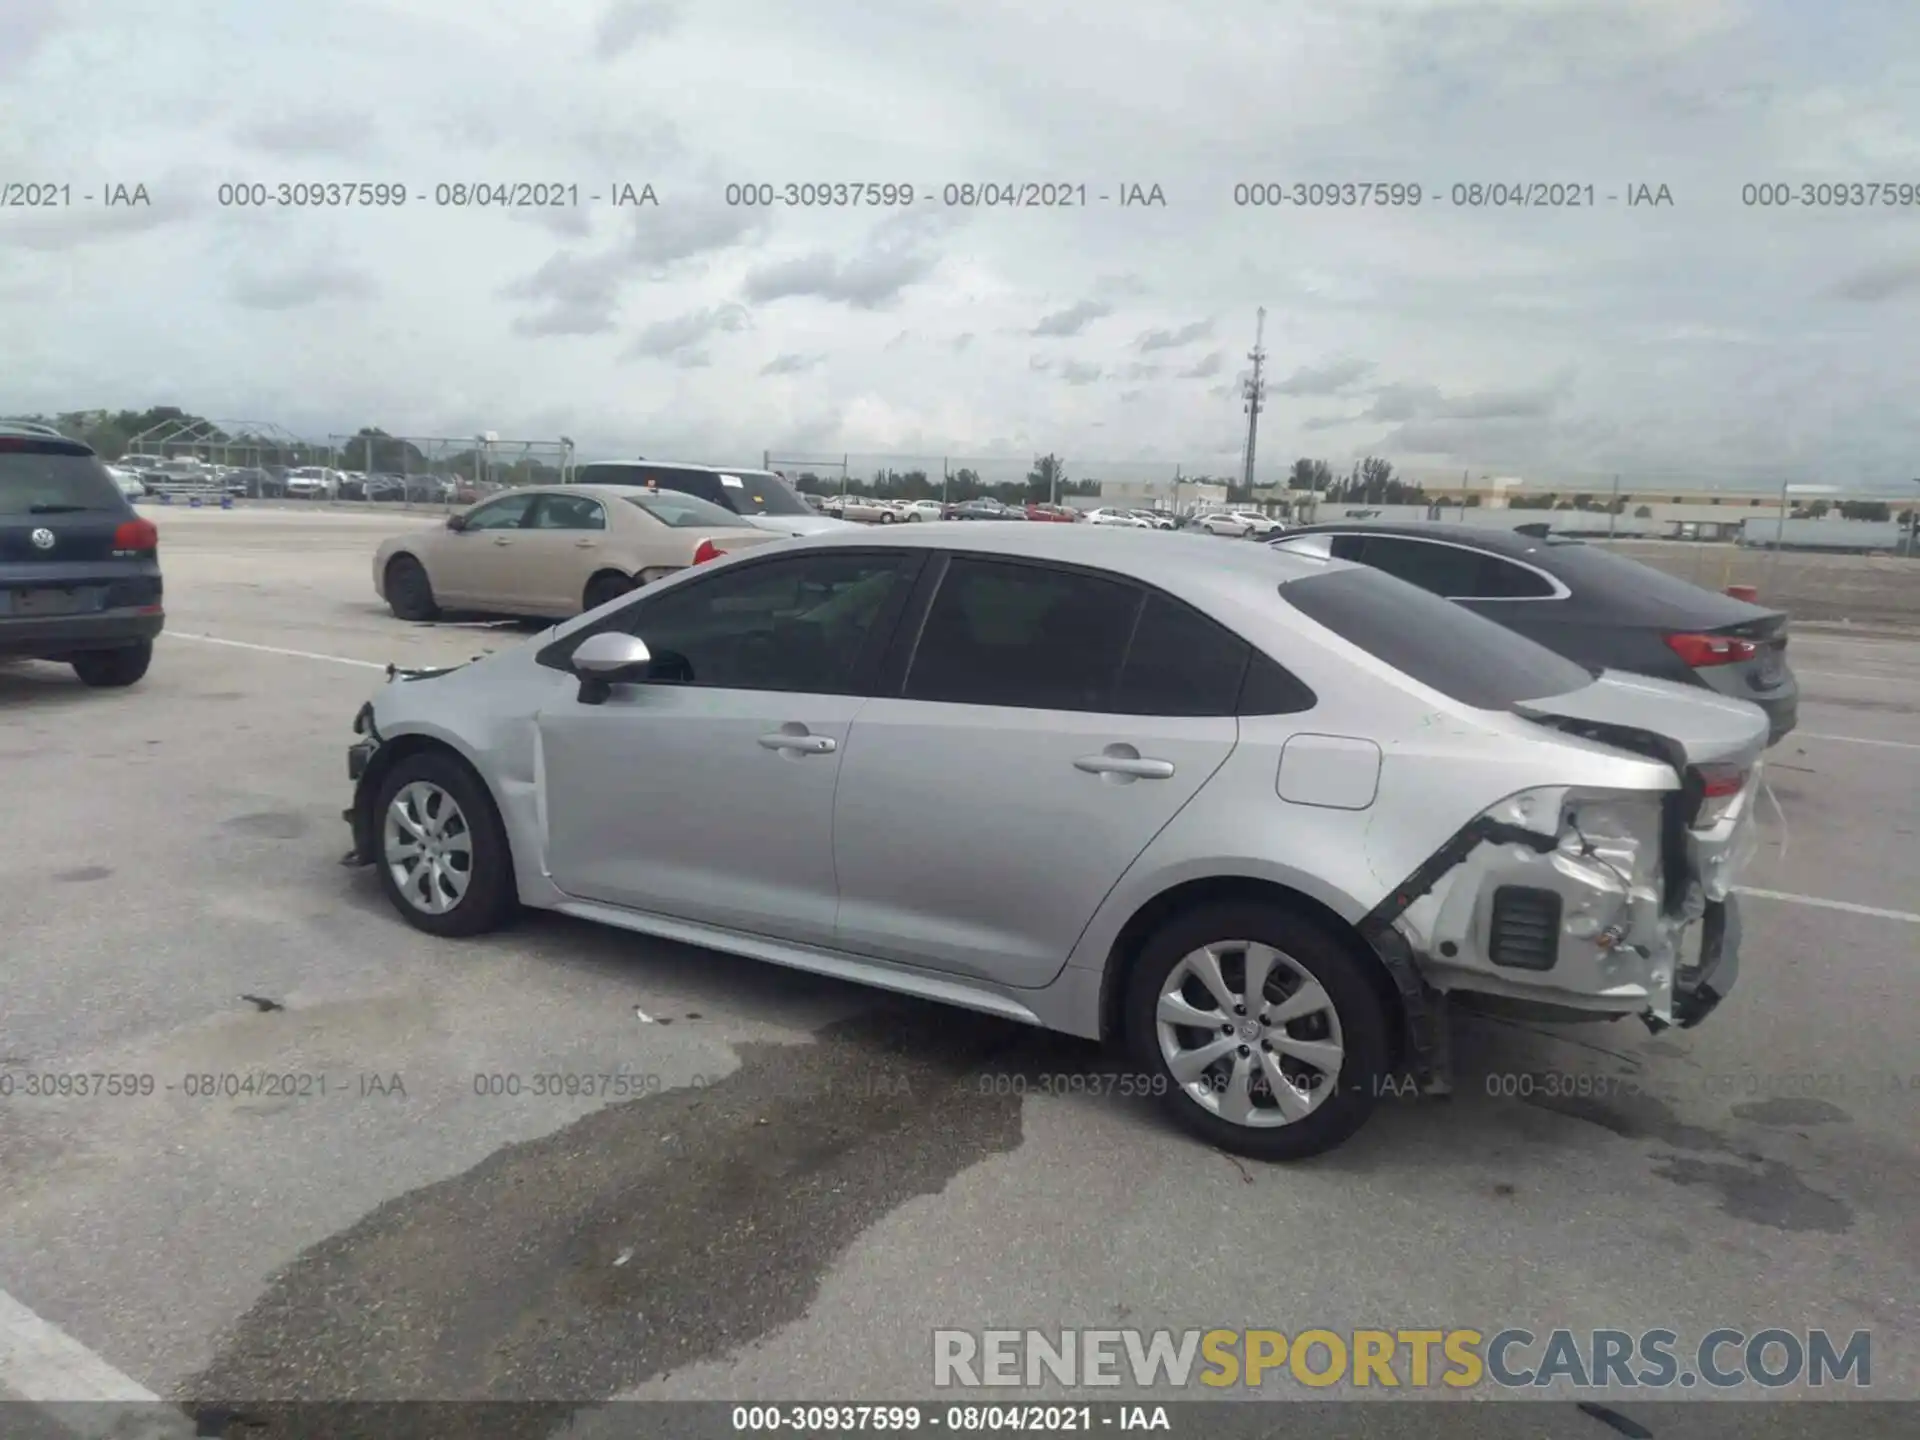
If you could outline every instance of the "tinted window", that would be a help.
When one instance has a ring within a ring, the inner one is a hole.
[[[1575,541],[1549,541],[1545,543],[1547,564],[1573,589],[1587,599],[1602,600],[1628,595],[1641,604],[1673,607],[1697,612],[1704,603],[1718,610],[1722,595],[1604,548]]]
[[[1325,534],[1312,534],[1289,540],[1275,542],[1273,548],[1286,552],[1324,558],[1332,556],[1335,537]]]
[[[1591,683],[1592,676],[1582,667],[1482,616],[1369,567],[1320,574],[1280,586],[1279,594],[1302,614],[1412,679],[1459,702],[1483,709],[1504,709],[1519,701],[1574,691]]]
[[[67,441],[0,438],[0,515],[54,514],[90,510],[125,511],[126,499],[97,456]]]
[[[674,528],[753,528],[749,523],[733,512],[694,496],[669,490],[624,496],[624,498],[662,523]]]
[[[649,466],[641,470],[636,483],[657,487],[661,490],[691,495],[731,511],[736,509],[732,495],[723,489],[717,476],[711,473]]]
[[[1455,546],[1397,537],[1370,536],[1365,539],[1359,554],[1360,561],[1437,595],[1449,597],[1475,596],[1481,593],[1481,574],[1486,557],[1480,552]]]
[[[1115,713],[1169,716],[1229,716],[1235,713],[1251,647],[1221,625],[1171,598],[1150,593],[1141,611],[1120,674],[1116,695],[1110,707]]]
[[[1555,588],[1545,577],[1529,567],[1489,555],[1483,558],[1483,566],[1479,577],[1480,587],[1473,598],[1502,599],[1531,599],[1550,598],[1555,595]]]
[[[1099,711],[1109,708],[1143,593],[1128,584],[1078,572],[965,558],[953,559],[927,616],[902,693],[912,699],[1036,709]]]
[[[467,512],[465,530],[494,530],[520,528],[534,497],[524,494],[518,494],[491,501]]]
[[[1253,716],[1300,713],[1313,709],[1317,703],[1317,696],[1301,681],[1265,654],[1256,651],[1252,653],[1236,710],[1242,716]]]
[[[607,527],[605,513],[599,502],[585,496],[561,495],[539,496],[528,524],[531,528],[577,530],[603,530]]]
[[[853,689],[861,656],[876,623],[903,583],[901,557],[854,554],[820,554],[762,562],[674,587],[619,611],[617,627],[643,639],[654,657],[649,683],[676,683],[718,688],[846,694]]]
[[[806,515],[812,513],[804,501],[779,477],[768,471],[723,472],[718,478],[730,506],[744,514],[773,515]]]

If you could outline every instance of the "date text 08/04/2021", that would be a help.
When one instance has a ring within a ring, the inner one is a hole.
[[[1084,1433],[1100,1430],[1173,1430],[1167,1405],[1128,1403],[1076,1404],[1021,1403],[933,1405],[848,1403],[752,1404],[731,1406],[729,1420],[733,1432],[810,1434],[947,1432],[959,1434],[986,1434],[1015,1432]]]

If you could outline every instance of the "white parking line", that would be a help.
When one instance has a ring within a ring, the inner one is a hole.
[[[1797,729],[1791,733],[1795,737],[1889,748],[1920,751],[1920,743],[1907,742],[1841,735]]]
[[[161,633],[167,638],[213,644],[294,658],[301,658],[384,671],[386,666],[382,663],[222,638],[208,635],[166,630]]]
[[[1897,921],[1920,925],[1920,913],[1916,913],[1870,906],[1854,903],[1754,887],[1735,887],[1741,895]]]
[[[91,1440],[186,1440],[196,1432],[186,1415],[106,1362],[93,1352],[0,1289],[0,1405],[26,1403],[49,1408],[44,1412],[70,1433]]]
[[[1920,675],[1892,673],[1874,674],[1858,672],[1843,672],[1819,669],[1811,669],[1794,666],[1794,676],[1809,676],[1819,678],[1833,678],[1877,684],[1888,684],[1913,685],[1920,684]],[[1803,700],[1815,702],[1814,697],[1802,696]]]

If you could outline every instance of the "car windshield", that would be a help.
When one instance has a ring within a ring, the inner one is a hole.
[[[750,523],[734,513],[701,498],[676,491],[661,490],[642,494],[629,494],[625,498],[631,503],[671,528],[751,528]]]
[[[1592,684],[1593,676],[1583,667],[1538,644],[1459,605],[1369,566],[1350,566],[1280,585],[1279,594],[1300,613],[1420,684],[1476,709],[1505,710],[1520,702],[1571,692]]]
[[[98,457],[68,441],[0,438],[0,515],[18,516],[93,510],[124,510],[126,499]]]

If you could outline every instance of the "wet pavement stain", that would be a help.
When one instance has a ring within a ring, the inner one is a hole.
[[[311,823],[303,816],[289,812],[261,812],[231,818],[223,822],[223,828],[271,839],[298,839],[307,834]]]
[[[1681,1122],[1668,1105],[1648,1095],[1615,1095],[1603,1100],[1575,1095],[1546,1095],[1538,1093],[1523,1097],[1522,1104],[1596,1125],[1626,1139],[1651,1139],[1677,1149],[1733,1154],[1733,1146],[1714,1130]]]
[[[1846,1202],[1808,1187],[1791,1167],[1779,1161],[1761,1160],[1755,1168],[1674,1156],[1655,1166],[1654,1174],[1682,1185],[1710,1187],[1718,1192],[1722,1211],[1736,1218],[1790,1232],[1844,1233],[1853,1226],[1853,1214]]]
[[[1762,1101],[1739,1104],[1732,1107],[1732,1114],[1739,1119],[1767,1126],[1785,1128],[1833,1123],[1850,1123],[1852,1117],[1844,1110],[1828,1101],[1809,1097],[1775,1097]]]
[[[98,866],[86,866],[55,873],[53,878],[57,881],[67,883],[82,883],[102,880],[110,877],[114,872],[110,867]]]
[[[1709,1161],[1681,1155],[1661,1156],[1652,1173],[1680,1185],[1709,1187],[1718,1191],[1721,1210],[1735,1217],[1782,1230],[1838,1233],[1852,1228],[1852,1209],[1843,1201],[1807,1187],[1792,1166],[1738,1146],[1711,1129],[1681,1122],[1668,1105],[1650,1096],[1615,1096],[1603,1102],[1581,1096],[1532,1096],[1522,1103],[1600,1126],[1623,1138],[1655,1141],[1676,1150],[1728,1156],[1727,1161]],[[1810,1102],[1783,1099],[1756,1106],[1805,1104]]]
[[[464,1174],[399,1197],[297,1258],[229,1331],[220,1355],[176,1394],[244,1411],[254,1440],[332,1439],[347,1417],[335,1408],[273,1402],[423,1397],[543,1403],[505,1407],[401,1407],[382,1413],[380,1435],[415,1440],[444,1435],[519,1440],[546,1435],[569,1414],[677,1368],[734,1351],[805,1315],[827,1270],[861,1233],[908,1200],[938,1192],[968,1167],[1020,1144],[1022,1094],[995,1094],[975,1076],[1034,1056],[1038,1033],[990,1018],[930,1009],[874,1012],[823,1030],[813,1044],[740,1046],[740,1067],[719,1082],[606,1107],[547,1137],[502,1149]]]

